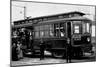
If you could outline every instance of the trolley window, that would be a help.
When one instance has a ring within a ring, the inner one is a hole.
[[[86,23],[86,28],[87,26],[86,32],[89,33],[89,23]]]
[[[64,23],[57,23],[55,24],[54,25],[54,36],[57,37],[64,37],[65,35],[65,30],[64,26],[65,28]]]
[[[43,32],[45,32],[45,37],[49,37],[49,31],[48,30]]]
[[[74,25],[74,33],[80,33],[79,30],[79,25]]]
[[[90,33],[90,23],[83,23],[83,33]]]
[[[43,37],[44,35],[44,31],[40,31],[40,37]]]
[[[73,33],[77,34],[81,34],[82,32],[82,25],[81,21],[74,21],[73,24]]]
[[[53,29],[53,25],[51,24],[52,25],[47,25],[35,26],[34,30],[35,34],[35,36],[36,38],[41,37],[48,37],[52,36],[50,37],[54,36]]]
[[[57,23],[55,24],[54,25],[54,36],[59,37],[59,24]]]
[[[38,38],[39,36],[39,31],[35,31],[35,37]]]
[[[63,37],[65,36],[65,28],[64,23],[60,23],[60,36]]]
[[[53,27],[53,23],[52,25],[51,23],[49,33],[51,34],[49,34],[52,38],[54,36]]]
[[[38,26],[35,26],[34,31],[35,38],[42,37],[64,37],[65,35],[65,27],[64,23],[54,23],[56,24],[51,24]]]

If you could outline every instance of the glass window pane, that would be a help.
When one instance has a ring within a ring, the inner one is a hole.
[[[55,29],[59,29],[59,24],[55,24]]]
[[[86,25],[84,23],[83,25],[83,33],[87,32],[86,31],[85,28],[86,30]]]
[[[60,29],[60,36],[63,37],[65,36],[65,30],[64,29]]]
[[[50,28],[49,34],[52,38],[54,36],[53,29],[53,25],[50,25],[49,29]]]
[[[52,36],[53,38],[54,34],[53,31],[50,31],[50,36]]]
[[[86,29],[89,34],[89,23],[86,23],[87,28],[86,26],[87,29]]]
[[[64,23],[60,23],[60,36],[63,37],[64,37],[65,34]]]
[[[79,27],[80,26],[76,25],[74,27],[74,33],[79,33]]]
[[[34,29],[35,31],[39,31],[39,26],[35,26]]]
[[[49,30],[49,25],[44,25],[45,30]]]
[[[44,31],[40,31],[40,37],[43,37],[44,35]]]
[[[58,38],[59,34],[59,28],[58,30],[54,30],[54,36],[57,36]]]
[[[35,35],[36,38],[39,37],[39,31],[37,31],[36,30]]]
[[[60,32],[60,36],[63,37],[64,37],[65,33],[64,35],[64,32]]]
[[[58,37],[59,35],[59,24],[54,24],[54,36]]]
[[[48,37],[49,35],[49,31],[45,31],[45,37]]]
[[[44,30],[44,27],[42,26],[40,26],[40,30]]]
[[[49,29],[50,27],[50,30],[53,30],[53,25],[50,25]]]

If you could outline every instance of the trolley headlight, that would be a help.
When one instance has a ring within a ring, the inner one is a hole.
[[[88,36],[87,41],[90,42],[90,38]]]

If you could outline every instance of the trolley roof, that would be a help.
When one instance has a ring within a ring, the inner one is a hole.
[[[46,21],[35,23],[36,24],[48,24],[57,22],[57,23],[65,21],[91,21],[91,20],[85,17],[80,16],[78,17],[74,17],[68,18],[58,19]]]
[[[26,23],[28,24],[24,24],[16,25],[12,26],[12,28],[16,28],[25,27],[32,26],[33,23]]]
[[[27,19],[17,21],[13,21],[16,23],[17,22],[29,20],[33,20],[37,19],[46,18],[58,16],[68,15],[73,14],[80,14],[78,15],[82,16],[86,14],[81,12],[75,11],[72,12],[64,13],[57,14],[53,15],[55,14],[51,15],[43,16],[33,18]]]
[[[82,16],[86,14],[81,12],[75,11],[71,12],[70,12],[57,14],[53,15],[55,14],[52,15],[42,16],[34,18],[32,19],[37,19],[50,17],[57,16],[67,15],[74,14],[80,14],[78,15]]]

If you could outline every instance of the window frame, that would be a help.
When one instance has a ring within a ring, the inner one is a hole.
[[[73,34],[82,34],[83,33],[82,29],[83,31],[82,26],[82,21],[77,21],[73,22],[73,28],[72,26],[73,30]],[[79,26],[79,33],[75,33],[75,25]]]
[[[85,25],[85,32],[83,32],[83,34],[86,33],[90,33],[90,23],[86,22],[84,22],[83,25]],[[89,25],[88,29],[89,29],[87,32],[87,23]],[[83,29],[84,31],[84,28]]]

